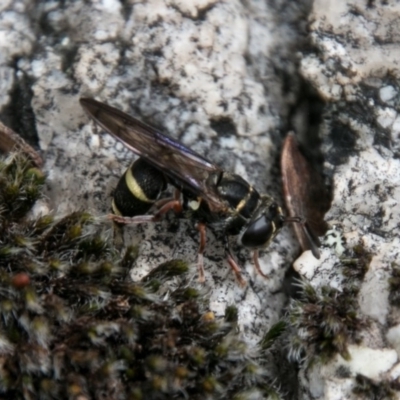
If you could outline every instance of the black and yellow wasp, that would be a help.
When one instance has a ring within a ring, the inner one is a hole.
[[[256,269],[262,276],[267,277],[261,270],[258,259],[259,249],[266,248],[282,227],[285,222],[302,222],[301,218],[285,218],[281,209],[272,197],[260,193],[239,175],[226,172],[189,148],[168,136],[119,110],[108,105],[89,98],[81,98],[80,104],[88,115],[104,129],[140,157],[128,168],[115,189],[112,208],[114,213],[113,220],[119,223],[140,223],[157,220],[172,208],[177,213],[181,212],[197,222],[197,228],[200,233],[200,242],[198,257],[199,280],[204,282],[203,255],[206,239],[206,226],[223,228],[227,259],[239,282],[244,283],[239,266],[232,255],[229,247],[228,236],[238,235],[238,243],[253,251],[253,259]],[[175,197],[166,199],[161,197],[169,183],[176,188]],[[150,209],[154,211],[147,215]]]

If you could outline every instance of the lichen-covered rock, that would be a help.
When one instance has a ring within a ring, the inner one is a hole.
[[[74,1],[32,2],[21,0],[2,2],[0,6],[0,112],[3,121],[41,147],[47,177],[46,196],[35,208],[36,217],[50,209],[60,216],[80,208],[99,218],[109,212],[110,194],[133,155],[106,135],[97,135],[79,106],[78,97],[90,96],[109,103],[157,127],[229,171],[238,173],[260,190],[281,199],[278,162],[282,136],[293,124],[304,136],[313,131],[321,138],[326,171],[332,180],[333,200],[327,218],[333,229],[326,236],[319,261],[306,252],[295,263],[295,269],[304,279],[302,295],[289,306],[287,345],[300,364],[300,389],[290,380],[282,390],[305,399],[382,398],[398,395],[399,303],[399,175],[400,99],[398,46],[400,13],[398,1],[332,1],[296,2],[280,0],[272,2],[199,0],[188,2],[178,0],[137,2],[111,0],[92,2]],[[233,246],[249,285],[240,289],[224,258],[223,244],[218,233],[208,232],[205,256],[206,278],[210,308],[216,316],[223,316],[227,305],[237,304],[238,324],[248,341],[255,343],[280,316],[287,300],[281,288],[284,273],[299,252],[294,239],[286,228],[261,256],[261,268],[272,277],[267,282],[255,274],[247,251]],[[181,258],[189,263],[189,275],[195,280],[198,236],[191,222],[170,217],[160,223],[127,228],[122,239],[137,248],[137,268],[131,271],[132,278],[138,282],[158,265]],[[20,325],[42,332],[44,339],[52,336],[40,317],[33,322],[23,317]],[[8,282],[16,290],[24,290],[30,279],[18,272]],[[49,368],[47,352],[35,351],[36,358],[43,361],[44,371]],[[80,235],[80,227],[63,223],[69,235]],[[95,273],[93,265],[84,263],[77,274]],[[84,246],[100,251],[102,241],[94,240]],[[32,246],[26,237],[16,237],[14,244]],[[28,302],[36,314],[40,308],[32,294]],[[55,260],[52,268],[64,270],[63,260]],[[281,353],[277,365],[281,366],[286,354]],[[205,387],[216,387],[210,377]],[[306,111],[309,96],[315,100]],[[5,352],[13,348],[5,341]],[[103,331],[116,333],[114,326]],[[371,358],[375,364],[364,368]],[[307,20],[309,36],[304,35]],[[101,273],[108,274],[109,263]],[[151,365],[162,366],[156,359]],[[315,319],[308,325],[306,317]],[[44,380],[44,387],[53,387]]]
[[[305,399],[322,399],[395,398],[399,397],[398,374],[398,332],[399,314],[397,302],[399,238],[400,164],[398,158],[399,139],[398,116],[400,109],[399,63],[400,55],[396,50],[400,31],[400,7],[398,2],[315,1],[310,18],[310,38],[316,50],[303,56],[300,71],[326,102],[324,123],[320,127],[326,170],[332,172],[334,197],[327,219],[335,229],[328,234],[319,262],[306,253],[296,261],[295,267],[316,292],[337,290],[334,299],[342,304],[321,320],[320,329],[325,330],[341,306],[365,322],[357,328],[357,340],[348,336],[345,342],[347,355],[337,348],[336,354],[324,363],[317,360],[320,355],[313,346],[306,349],[302,355],[305,359],[314,358],[313,368],[306,368],[309,363],[304,364],[300,375]],[[341,327],[333,336],[334,341],[343,341]],[[347,300],[343,297],[351,287],[353,295]],[[303,342],[308,336],[306,323],[303,327]],[[304,310],[313,305],[307,301],[301,304]],[[349,328],[349,319],[343,316],[342,322]],[[331,346],[333,341],[325,337]]]

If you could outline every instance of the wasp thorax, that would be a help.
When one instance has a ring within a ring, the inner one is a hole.
[[[283,225],[284,217],[281,208],[268,196],[263,196],[261,203],[250,222],[245,225],[239,238],[239,243],[246,247],[255,249],[258,248],[266,247],[279,231]]]

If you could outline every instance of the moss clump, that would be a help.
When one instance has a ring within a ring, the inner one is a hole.
[[[352,253],[350,258],[344,258],[341,260],[343,267],[342,271],[345,277],[360,281],[362,280],[367,272],[373,256],[372,253],[368,252],[363,244],[360,243],[353,247],[351,253]]]
[[[265,350],[269,349],[276,341],[279,337],[286,332],[287,326],[285,322],[286,321],[279,321],[271,327],[267,333],[265,334],[260,343],[261,349]]]
[[[289,338],[289,356],[293,359],[298,361],[302,360],[308,363],[316,360],[325,362],[338,353],[345,359],[350,359],[346,344],[359,341],[358,332],[367,323],[357,315],[357,290],[344,288],[342,292],[330,287],[324,287],[315,290],[310,284],[304,284],[300,299],[292,302],[289,308],[288,323],[292,328]]]
[[[0,192],[1,218],[9,220],[16,220],[26,215],[41,194],[41,188],[45,180],[43,173],[38,169],[34,167],[26,157],[19,153],[14,153],[8,157],[0,159]]]
[[[377,383],[373,381],[365,376],[358,374],[355,379],[355,385],[353,389],[353,393],[357,395],[360,399],[379,400],[393,400],[397,398],[395,390],[391,387],[391,383],[387,382],[381,382]]]
[[[108,237],[109,226],[105,226],[87,213],[77,212],[61,218],[45,216],[29,221],[26,216],[34,202],[40,195],[40,186],[44,183],[40,171],[33,173],[27,159],[17,154],[1,162],[0,175],[1,188],[0,201],[0,349],[1,356],[0,379],[0,396],[16,399],[63,399],[84,398],[107,399],[260,399],[278,396],[265,372],[263,352],[250,350],[237,333],[237,311],[232,307],[227,310],[226,318],[217,319],[208,307],[207,293],[202,289],[188,284],[185,277],[187,266],[185,262],[176,260],[160,266],[140,282],[131,282],[128,271],[135,263],[137,252],[134,248],[117,251]],[[165,290],[169,278],[174,280],[174,285]]]

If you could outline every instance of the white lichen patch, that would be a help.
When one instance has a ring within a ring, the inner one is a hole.
[[[341,366],[346,368],[351,375],[361,374],[373,380],[377,380],[390,370],[398,361],[398,357],[396,351],[388,348],[384,349],[372,349],[372,348],[355,345],[350,345],[348,349],[351,358],[347,361],[340,356],[339,356],[328,365],[322,368],[325,375],[329,371],[337,370]]]
[[[395,349],[399,357],[400,357],[400,325],[397,325],[392,327],[387,331],[386,337],[391,346]]]
[[[359,299],[360,308],[363,314],[368,316],[377,321],[382,325],[386,324],[386,320],[389,309],[388,294],[389,296],[389,283],[390,273],[388,269],[389,263],[378,256],[372,257],[372,259],[367,272],[365,276],[363,284],[360,290]]]
[[[312,281],[314,286],[330,286],[334,288],[340,288],[343,278],[339,275],[335,269],[335,265],[339,264],[339,260],[336,254],[328,249],[322,249],[320,259],[316,259],[312,254],[310,250],[305,252],[294,262],[293,267],[306,281]]]
[[[379,90],[379,96],[382,101],[387,103],[388,102],[394,98],[397,94],[397,89],[390,85],[383,87]]]
[[[332,248],[339,257],[343,255],[346,249],[345,244],[346,246],[346,241],[343,232],[342,228],[340,227],[336,224],[332,224],[331,228],[327,231],[323,239],[323,245],[328,246],[326,247]]]
[[[355,381],[355,376],[361,376],[364,378],[371,379],[373,383],[378,386],[380,380],[386,380],[389,373],[395,373],[396,364],[398,359],[396,352],[391,349],[373,349],[361,346],[352,345],[348,347],[352,359],[345,361],[340,355],[327,364],[323,365],[318,364],[309,369],[307,378],[309,379],[309,392],[313,399],[324,400],[341,400],[343,399],[356,400],[360,398],[354,391],[357,385]]]
[[[377,107],[377,121],[379,125],[383,128],[391,128],[397,115],[397,113],[395,109],[387,107],[382,109]]]

